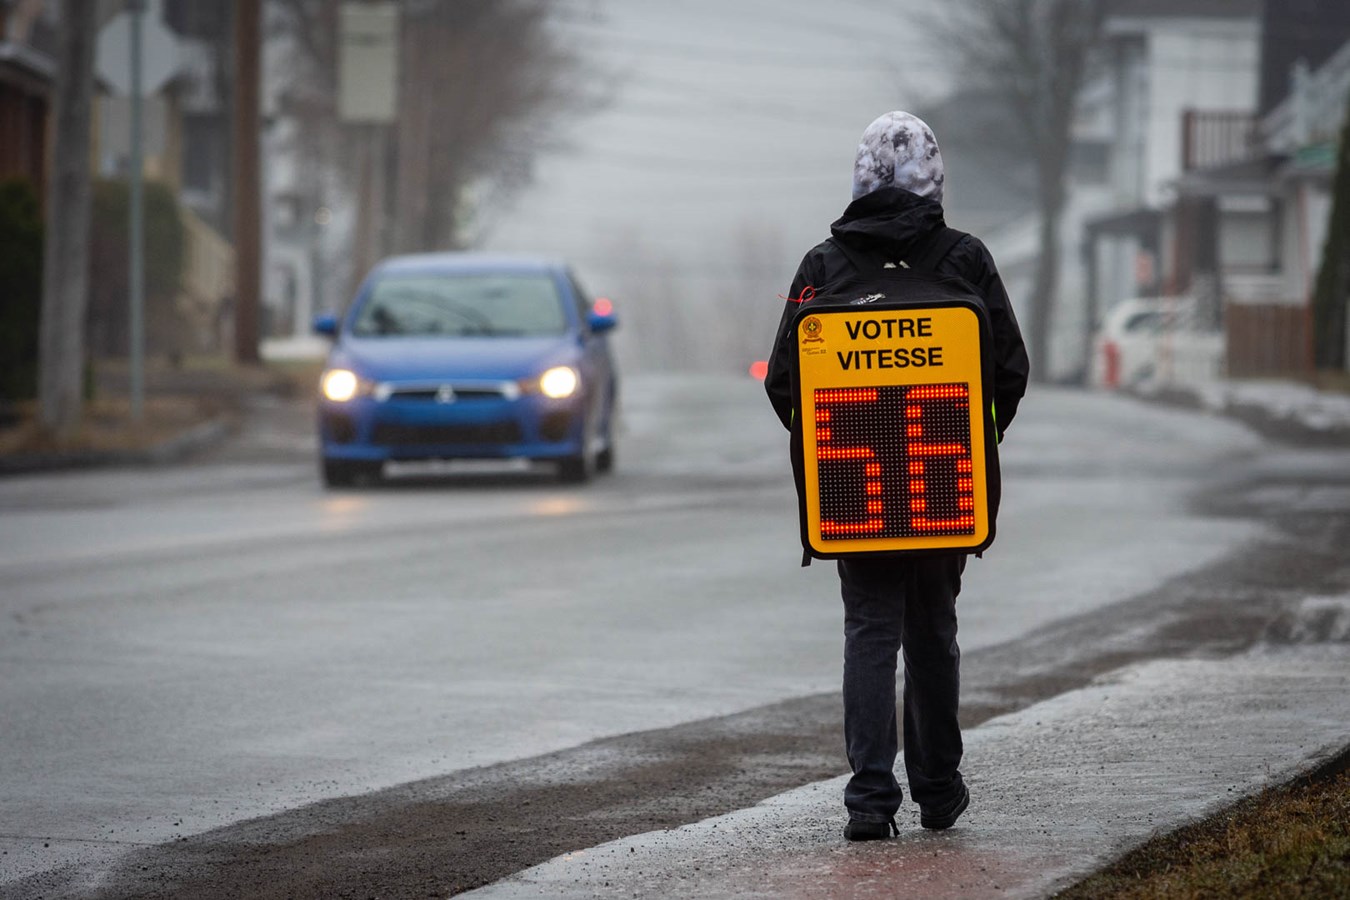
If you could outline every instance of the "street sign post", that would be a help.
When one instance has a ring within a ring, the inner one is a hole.
[[[143,419],[145,331],[143,158],[144,154],[143,111],[145,96],[159,91],[178,70],[178,41],[162,22],[162,0],[126,0],[123,11],[114,16],[99,33],[96,61],[98,74],[115,92],[129,96],[128,176],[129,198],[128,244],[129,394],[131,418],[138,423]]]
[[[127,7],[130,17],[130,61],[129,84],[131,100],[130,183],[129,196],[129,268],[130,392],[131,418],[138,424],[143,420],[145,339],[144,316],[145,294],[144,285],[143,138],[142,134],[143,50],[143,0],[129,0]]]
[[[342,122],[390,125],[396,120],[398,100],[399,8],[395,2],[344,2],[339,9],[338,83],[338,114]]]
[[[979,308],[956,302],[932,307],[871,308],[854,305],[803,309],[796,321],[797,384],[801,422],[801,455],[797,471],[804,541],[813,555],[830,558],[859,554],[983,550],[993,539],[993,511],[997,503],[997,463],[984,350],[988,332]]]

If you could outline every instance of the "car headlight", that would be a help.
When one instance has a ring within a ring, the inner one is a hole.
[[[578,372],[570,366],[559,366],[550,369],[543,373],[539,380],[539,389],[546,396],[553,399],[561,399],[569,397],[576,393],[580,385],[580,380]]]
[[[323,374],[320,385],[321,393],[329,400],[335,402],[346,402],[354,398],[360,392],[362,383],[356,374],[349,370],[337,368],[328,370]]]

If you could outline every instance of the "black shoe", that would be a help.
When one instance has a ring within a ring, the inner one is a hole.
[[[920,807],[921,817],[920,822],[923,828],[935,830],[943,830],[951,827],[968,807],[970,798],[968,789],[962,784],[959,794],[949,803],[941,807]]]
[[[844,832],[845,838],[850,841],[860,841],[883,840],[900,833],[893,818],[886,822],[870,822],[855,820],[850,820],[846,826]]]

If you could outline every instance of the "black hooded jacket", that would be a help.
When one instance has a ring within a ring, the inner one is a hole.
[[[1019,327],[991,254],[977,238],[966,234],[939,263],[937,273],[961,277],[983,297],[991,321],[994,350],[994,399],[1000,439],[1013,419],[1028,382],[1029,363]],[[923,250],[935,230],[945,225],[941,204],[897,187],[885,187],[853,201],[830,229],[834,238],[862,254],[896,262]],[[832,241],[824,241],[805,255],[793,280],[770,358],[764,386],[776,413],[786,428],[791,428],[792,406],[790,329],[804,291],[811,289],[824,294],[823,289],[852,275],[855,268]]]

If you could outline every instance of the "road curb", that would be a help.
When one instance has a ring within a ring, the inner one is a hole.
[[[871,845],[849,845],[840,836],[843,814],[840,798],[847,774],[786,792],[747,809],[669,830],[648,832],[568,853],[465,895],[486,900],[516,900],[541,895],[561,898],[650,896],[667,892],[707,900],[793,896],[876,898],[912,895],[947,898],[1039,898],[1067,887],[1159,834],[1205,819],[1246,796],[1334,769],[1346,757],[1343,717],[1350,709],[1339,681],[1348,652],[1341,644],[1258,651],[1228,659],[1159,659],[1108,672],[1091,685],[987,722],[967,734],[967,780],[976,799],[956,829],[938,834],[917,828],[912,803],[900,810],[901,836]]]

